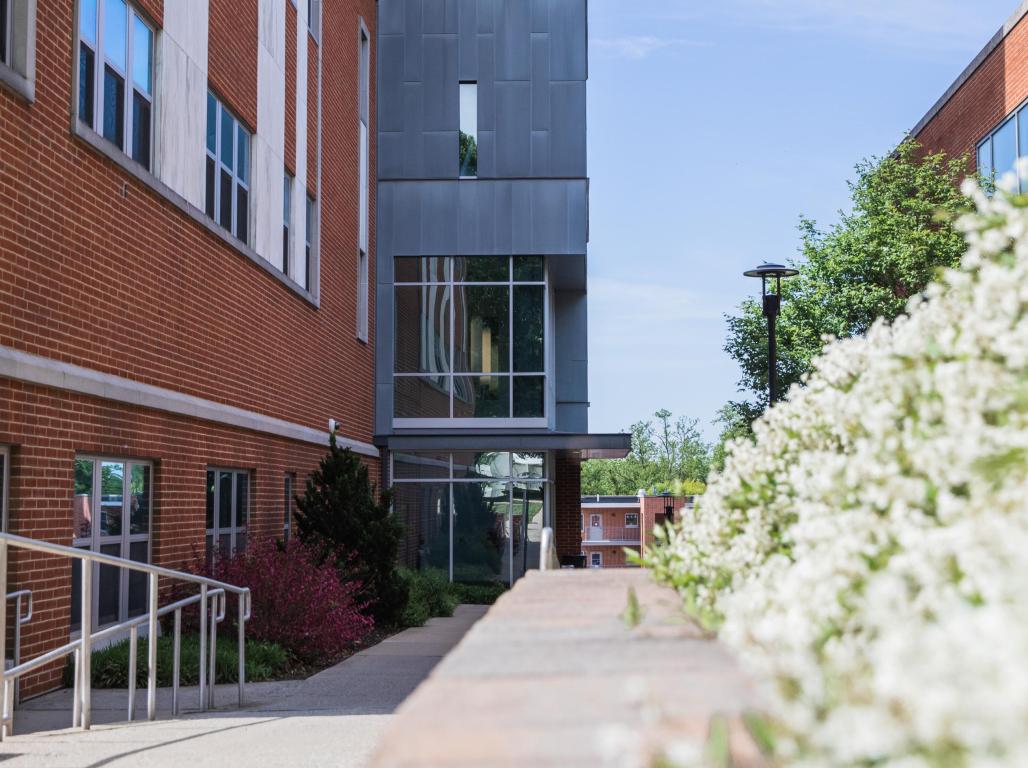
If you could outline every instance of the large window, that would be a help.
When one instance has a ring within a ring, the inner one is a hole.
[[[477,82],[461,82],[459,86],[460,129],[459,134],[459,175],[463,178],[473,178],[478,176],[477,155],[478,127],[477,121],[478,97]]]
[[[542,453],[475,452],[394,454],[392,458],[393,497],[394,509],[417,542],[418,564],[421,569],[436,569],[448,575],[451,580],[466,582],[513,582],[528,570],[538,567],[541,532],[546,523],[546,456]]]
[[[244,243],[249,241],[249,213],[250,135],[240,122],[212,93],[208,92],[207,106],[206,159],[206,214]]]
[[[148,462],[79,456],[74,462],[73,546],[83,549],[141,562],[150,562],[150,538],[152,511],[152,465]],[[99,626],[118,622],[146,612],[147,577],[145,573],[104,565],[93,567],[93,626]],[[73,631],[81,627],[81,567],[79,561],[72,561],[72,587],[71,622]]]
[[[229,556],[246,549],[249,500],[249,473],[244,470],[222,469],[207,469],[206,514],[206,558],[209,565],[216,556]]]
[[[544,259],[533,256],[511,257],[398,257],[395,262],[394,418],[401,424],[406,420],[448,420],[459,427],[460,422],[515,420],[520,424],[545,425],[546,377],[545,337],[547,296]]]
[[[140,14],[123,0],[79,0],[78,88],[78,114],[80,119],[147,169],[151,167],[151,149],[153,98],[153,31]]]
[[[1018,158],[1028,158],[1028,104],[1024,104],[978,145],[977,152],[978,173],[985,179],[999,182],[1009,173],[1015,174],[1016,189],[1023,193],[1028,193],[1028,176],[1018,177]]]

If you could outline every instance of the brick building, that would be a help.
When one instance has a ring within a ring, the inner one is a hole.
[[[587,567],[596,568],[630,567],[625,551],[626,548],[645,554],[646,550],[654,544],[654,527],[674,519],[680,510],[693,507],[695,496],[648,495],[642,491],[636,496],[581,496],[581,530],[582,552]]]
[[[367,180],[375,178],[375,0],[78,0],[74,2],[0,1],[0,497],[6,530],[21,535],[175,567],[219,546],[236,551],[256,534],[281,534],[290,519],[290,495],[326,451],[330,418],[338,422],[340,441],[365,457],[376,479],[381,476],[380,452],[373,444],[375,198]],[[36,616],[25,629],[23,659],[66,641],[80,617],[69,561],[13,551],[9,587],[33,589]],[[105,566],[94,573],[95,627],[144,612],[145,580]],[[24,694],[52,687],[59,669],[25,681]]]
[[[954,157],[967,153],[971,158],[970,171],[978,170],[985,176],[1000,177],[1015,169],[1017,157],[1028,157],[1028,2],[1023,2],[910,133],[930,151],[943,151]],[[1028,179],[1022,178],[1018,180],[1022,192],[1028,192]]]

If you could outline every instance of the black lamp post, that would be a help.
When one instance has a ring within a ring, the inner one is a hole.
[[[666,522],[670,524],[674,522],[674,497],[670,491],[666,491],[661,494],[664,501],[664,510]]]
[[[777,398],[777,358],[776,335],[776,319],[780,311],[781,303],[781,280],[798,274],[797,270],[778,264],[765,263],[755,269],[744,272],[744,276],[762,279],[763,314],[767,317],[768,327],[768,346],[769,350],[768,363],[769,405],[773,404]],[[774,279],[774,293],[768,293],[768,283],[770,279]]]

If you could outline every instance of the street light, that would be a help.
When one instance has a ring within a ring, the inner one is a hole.
[[[670,491],[666,491],[661,494],[664,501],[664,510],[666,522],[670,524],[674,522],[674,497]]]
[[[777,400],[777,353],[775,324],[781,305],[781,280],[798,274],[797,270],[778,264],[765,263],[756,268],[745,272],[744,276],[762,279],[763,314],[767,317],[768,327],[768,346],[769,350],[768,363],[769,407]],[[768,282],[771,278],[775,281],[773,294],[768,292]]]

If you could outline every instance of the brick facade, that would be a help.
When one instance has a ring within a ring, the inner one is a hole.
[[[1028,97],[1028,15],[1021,17],[998,44],[977,66],[956,90],[927,121],[915,131],[915,138],[931,151],[944,151],[953,158],[967,152],[970,156],[969,171],[976,168],[976,145]]]
[[[356,339],[358,197],[357,18],[374,30],[375,0],[343,0],[322,4],[326,83],[320,131],[326,150],[321,166],[320,293],[318,307],[71,131],[73,3],[37,4],[35,102],[29,103],[0,87],[0,347],[216,402],[324,433],[329,418],[338,419],[342,436],[366,444],[372,443],[374,320],[369,344]],[[277,535],[283,530],[283,474],[294,471],[299,487],[326,449],[318,445],[20,381],[0,374],[0,445],[10,445],[10,532],[63,544],[72,543],[73,458],[81,453],[153,462],[152,560],[174,568],[191,559],[204,540],[205,467],[215,465],[249,470],[251,481],[250,532]],[[257,0],[210,0],[209,83],[253,130],[257,125]],[[25,628],[23,659],[68,640],[70,579],[68,563],[23,554],[12,557],[11,586],[33,588],[36,618]],[[318,191],[318,45],[309,37],[308,188]],[[27,681],[22,692],[31,695],[58,683],[58,667]],[[149,0],[140,4],[161,30],[164,2]],[[373,477],[380,478],[380,461],[368,458]],[[374,244],[374,204],[369,211]],[[373,319],[374,293],[368,299]]]
[[[563,453],[557,453],[555,457],[553,501],[553,527],[558,557],[575,557],[581,553],[581,462],[576,457]]]

